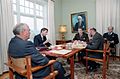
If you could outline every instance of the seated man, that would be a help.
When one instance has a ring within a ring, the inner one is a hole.
[[[28,55],[31,55],[32,61],[32,66],[36,66],[40,65],[41,66],[46,65],[49,61],[49,59],[41,54],[39,53],[41,52],[37,51],[33,43],[29,41],[27,41],[29,38],[30,34],[30,30],[27,24],[21,23],[19,24],[17,24],[15,28],[14,27],[13,32],[15,36],[16,37],[12,38],[9,44],[8,51],[8,55],[9,55],[15,58],[19,58],[24,57]],[[33,73],[33,79],[41,79],[46,76],[49,75],[50,71],[50,67],[49,66],[41,70],[39,70]],[[57,62],[55,63],[54,64],[54,69],[57,70],[58,70],[58,76],[57,74],[56,79],[65,79],[64,75],[65,71],[61,64],[62,63]],[[22,79],[24,78],[16,73],[15,79]]]
[[[89,41],[88,34],[82,31],[84,30],[82,28],[78,28],[78,33],[75,35],[73,39],[74,43],[76,42],[85,41],[83,42],[88,42]],[[79,55],[80,57],[80,53],[78,53],[78,58],[80,58]],[[80,59],[79,60],[80,62]]]
[[[114,57],[116,54],[115,50],[116,48],[116,44],[120,43],[119,42],[118,35],[115,33],[113,31],[114,28],[111,26],[108,27],[108,32],[103,34],[103,36],[104,40],[108,40],[110,43],[110,47],[115,49],[113,50],[111,50],[111,53]]]
[[[47,40],[46,36],[48,32],[48,29],[46,28],[42,28],[41,31],[41,33],[35,36],[34,39],[34,45],[37,47],[45,47],[45,46],[49,47],[51,44],[50,45],[49,40]]]
[[[103,39],[102,35],[97,32],[95,28],[90,28],[89,33],[89,34],[93,36],[92,37],[91,41],[87,44],[88,43],[84,43],[84,44],[86,48],[87,49],[98,50],[102,50],[103,48],[104,39]],[[88,61],[88,66],[89,66],[88,70],[91,71],[97,70],[95,69],[100,66],[99,64],[93,61]],[[88,56],[94,58],[102,58],[103,56],[103,54],[101,53],[96,53],[98,52],[94,53],[88,53]],[[82,58],[87,54],[85,53],[81,53],[81,55],[82,61],[84,65],[86,64],[86,60]]]
[[[88,42],[89,38],[88,39],[88,34],[86,34],[85,31],[84,33],[82,28],[78,28],[78,33],[74,36],[73,40],[75,41],[75,40],[79,41],[83,41]]]

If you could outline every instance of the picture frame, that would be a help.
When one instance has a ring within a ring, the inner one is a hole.
[[[85,12],[80,12],[71,14],[71,25],[72,33],[76,33],[79,27],[80,28],[81,28],[85,31],[89,30],[88,29],[88,24],[87,11],[83,11]]]

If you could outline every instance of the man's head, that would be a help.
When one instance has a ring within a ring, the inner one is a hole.
[[[28,40],[30,36],[30,30],[28,25],[24,23],[20,23],[16,25],[13,30],[14,35],[16,35],[20,37],[24,40]]]
[[[42,28],[41,30],[41,34],[44,36],[46,36],[48,33],[48,29],[46,28]]]
[[[82,18],[79,14],[78,17],[78,22],[82,22]]]
[[[113,32],[113,29],[115,29],[111,26],[108,27],[108,32]]]
[[[78,33],[81,34],[83,33],[83,29],[82,28],[78,28]]]
[[[89,32],[90,35],[94,36],[96,32],[96,29],[94,28],[90,28],[88,32]]]

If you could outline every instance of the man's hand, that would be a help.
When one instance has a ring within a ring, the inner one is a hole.
[[[114,41],[109,41],[110,43],[114,43]]]
[[[50,40],[46,40],[46,41],[42,43],[45,44],[49,42],[50,42]]]
[[[82,43],[85,48],[87,47],[87,43],[85,42]]]

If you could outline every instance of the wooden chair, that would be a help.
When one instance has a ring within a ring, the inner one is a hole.
[[[110,48],[109,47],[110,43],[108,42],[106,42],[105,41],[103,50],[94,50],[86,49],[86,56],[83,58],[86,59],[86,73],[88,73],[88,60],[95,61],[95,62],[99,62],[103,63],[103,70],[102,75],[103,73],[103,79],[106,79],[106,71],[109,65],[109,56]],[[96,52],[101,53],[103,53],[103,58],[102,59],[92,58],[88,56],[88,52],[92,53]]]
[[[9,55],[8,63],[4,63],[9,67],[9,75],[10,79],[14,79],[14,74],[12,73],[16,72],[21,75],[27,78],[28,79],[33,79],[32,76],[32,72],[34,72],[43,68],[50,65],[51,67],[51,73],[47,76],[42,79],[55,79],[55,77],[58,73],[58,71],[54,71],[53,69],[53,65],[52,64],[57,61],[55,60],[50,60],[49,63],[43,66],[41,66],[31,67],[31,57],[29,56],[24,57],[26,58],[14,58],[10,56]]]
[[[111,53],[110,57],[112,57],[113,60],[116,60],[116,44],[115,47],[111,48],[110,53]],[[113,55],[112,53],[113,51],[114,53]]]

